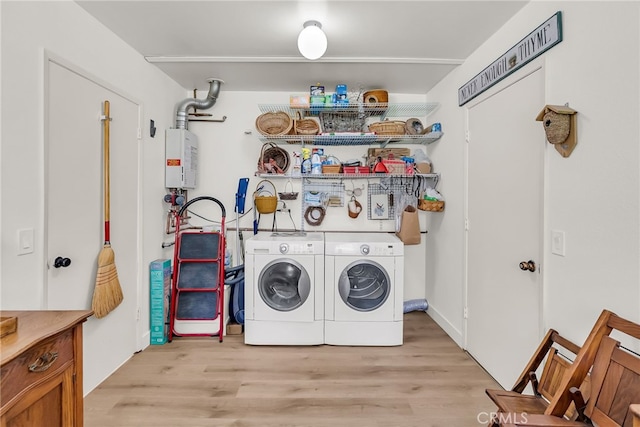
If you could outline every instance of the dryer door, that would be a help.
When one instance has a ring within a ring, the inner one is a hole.
[[[270,308],[279,312],[288,312],[294,310],[303,305],[309,296],[311,287],[311,282],[310,277],[306,269],[298,262],[292,259],[277,259],[266,264],[260,273],[257,284],[259,294],[263,302],[269,306]]]
[[[338,279],[338,290],[343,302],[349,307],[360,312],[369,312],[374,311],[383,305],[388,298],[392,290],[392,284],[388,274],[384,267],[374,261],[366,259],[362,259],[353,262],[346,266],[342,271]]]

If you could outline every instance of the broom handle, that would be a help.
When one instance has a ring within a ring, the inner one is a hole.
[[[105,244],[110,243],[110,157],[110,150],[109,146],[110,138],[110,105],[109,101],[104,101],[104,116],[103,121],[104,143],[103,164],[104,172],[104,230]]]

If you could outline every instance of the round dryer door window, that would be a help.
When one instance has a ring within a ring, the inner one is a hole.
[[[348,265],[341,273],[338,280],[338,290],[343,302],[353,309],[360,311],[373,311],[382,306],[389,296],[391,289],[391,285],[389,276],[385,269],[376,262],[369,260],[358,260]]]
[[[275,310],[285,312],[294,310],[302,305],[309,297],[311,286],[310,276],[304,267],[296,261],[291,259],[279,259],[269,262],[262,270],[258,279],[258,287],[259,293],[263,301],[270,307]]]

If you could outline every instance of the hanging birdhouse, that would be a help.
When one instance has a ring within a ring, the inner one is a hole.
[[[569,156],[577,144],[577,111],[567,106],[550,105],[546,105],[536,118],[536,121],[541,121],[543,125],[546,135],[548,141],[555,146],[556,150],[565,158]]]

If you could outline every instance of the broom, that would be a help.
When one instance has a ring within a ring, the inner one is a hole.
[[[94,292],[92,302],[92,307],[95,317],[100,318],[104,317],[117,307],[123,301],[123,296],[118,277],[115,262],[115,255],[110,243],[110,196],[109,153],[109,142],[110,106],[109,101],[104,101],[103,131],[104,133],[104,172],[104,245],[98,257],[98,267]]]

